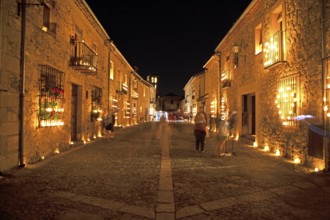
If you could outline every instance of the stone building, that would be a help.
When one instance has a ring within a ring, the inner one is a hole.
[[[184,88],[185,101],[184,108],[184,113],[191,116],[191,118],[192,120],[195,116],[198,110],[198,104],[197,100],[201,97],[204,96],[204,92],[203,94],[200,94],[200,92],[199,88],[201,88],[200,84],[205,82],[202,80],[204,77],[204,71],[203,71],[192,76],[186,84]]]
[[[116,122],[124,126],[134,123],[126,114],[133,101],[129,96],[129,82],[133,69],[116,47],[85,1],[81,0],[56,1],[52,0],[42,1],[22,1],[1,0],[0,5],[0,73],[0,171],[6,170],[18,165],[23,167],[26,163],[33,163],[70,148],[72,144],[87,142],[98,137],[102,136],[102,117],[105,111],[115,112],[116,116]],[[150,108],[150,99],[148,94],[142,108]],[[152,85],[142,82],[147,87]],[[146,93],[153,92],[149,88]]]
[[[205,111],[207,112],[209,123],[208,122],[209,128],[210,130],[214,132],[217,130],[217,120],[219,120],[221,112],[221,100],[219,103],[220,97],[220,82],[219,78],[221,77],[220,70],[220,62],[218,54],[214,54],[208,61],[204,66],[205,72],[204,76],[205,80],[205,95],[206,93],[207,97],[205,100]]]
[[[238,111],[237,137],[244,138],[253,138],[255,146],[275,152],[279,152],[282,156],[319,169],[328,169],[329,163],[329,119],[330,115],[328,112],[330,95],[329,66],[328,62],[330,45],[330,2],[325,0],[307,0],[303,1],[283,0],[253,0],[215,49],[215,53],[204,66],[207,70],[205,74],[205,92],[204,101],[208,115],[213,113],[213,103],[217,103],[215,108],[221,119],[225,120],[232,111]],[[220,83],[216,83],[215,78]]]
[[[167,112],[175,112],[179,110],[180,105],[181,97],[175,94],[171,93],[165,95],[160,97],[161,106],[161,110]]]

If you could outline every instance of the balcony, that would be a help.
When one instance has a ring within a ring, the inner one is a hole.
[[[85,74],[88,74],[95,75],[97,71],[97,54],[91,49],[90,49],[84,41],[80,42],[73,42],[73,48],[71,56],[69,65],[76,70],[78,70]]]
[[[264,68],[268,68],[284,62],[283,55],[283,45],[282,41],[283,41],[282,37],[282,33],[281,31],[277,31],[269,38],[265,41],[263,52],[263,58]]]
[[[116,82],[116,91],[118,94],[122,94],[123,95],[128,93],[128,87],[125,83],[121,82]]]

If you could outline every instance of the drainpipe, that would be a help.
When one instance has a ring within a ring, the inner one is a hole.
[[[330,57],[327,57],[326,48],[326,33],[325,14],[326,0],[321,0],[321,9],[322,7],[321,15],[322,35],[322,42],[321,40],[322,48],[322,80],[323,82],[322,87],[323,93],[323,97],[326,97],[328,100],[327,94],[326,87],[327,89],[326,81],[328,73],[327,72],[327,59]],[[323,117],[323,129],[324,133],[323,138],[323,150],[324,170],[328,172],[329,166],[329,150],[328,146],[329,142],[329,138],[327,134],[327,116],[325,111],[324,110]]]
[[[107,108],[109,114],[110,111],[110,74],[111,66],[110,68],[111,62],[111,58],[110,60],[111,56],[111,47],[110,50],[108,54],[109,65],[107,66],[109,66],[108,69],[108,78],[107,76],[108,80],[108,103]]]
[[[321,0],[321,4],[322,12],[321,10],[322,35],[322,42],[321,40],[322,48],[322,67],[323,93],[323,97],[326,97],[328,100],[327,94],[326,87],[327,89],[326,81],[328,73],[327,72],[327,65],[326,67],[328,56],[327,58],[326,49],[326,36],[325,15],[325,7],[326,5],[325,0]],[[324,170],[328,172],[329,166],[329,151],[328,146],[329,142],[329,138],[327,134],[327,116],[325,111],[324,110],[323,119],[323,128],[324,132],[323,139],[323,150]]]
[[[19,161],[18,167],[23,167],[25,166],[24,161],[24,113],[25,115],[24,108],[25,84],[25,52],[26,42],[25,38],[26,30],[26,6],[25,8],[26,1],[22,0],[20,5],[19,5],[21,12],[21,24],[22,28],[21,33],[21,40],[20,61],[20,74],[19,103],[19,147],[18,151]]]
[[[220,120],[221,114],[221,85],[222,87],[221,78],[221,52],[216,52],[216,54],[218,58],[218,77],[219,83],[217,91],[218,89],[218,107],[217,116],[217,120]]]

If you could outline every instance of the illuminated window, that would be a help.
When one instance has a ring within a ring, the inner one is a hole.
[[[266,37],[263,47],[264,67],[268,67],[281,61],[284,61],[283,47],[284,43],[283,31],[282,14],[282,6],[280,5],[271,13],[269,25],[270,34]]]
[[[91,120],[93,121],[98,119],[99,118],[102,111],[101,109],[102,93],[102,89],[97,87],[93,87],[92,89],[91,100],[92,109],[91,110]]]
[[[128,79],[128,78],[127,74],[124,74],[124,84],[127,85]]]
[[[256,55],[260,53],[261,51],[262,53],[262,47],[263,43],[262,38],[262,24],[259,24],[255,29],[255,53]]]
[[[59,126],[64,124],[62,119],[64,110],[63,106],[64,90],[64,84],[63,86],[64,78],[64,73],[50,66],[44,65],[40,65],[39,97],[39,108],[38,115],[39,127]]]
[[[267,67],[272,65],[280,61],[281,59],[281,35],[279,31],[277,32],[265,42],[264,49],[264,66]]]
[[[221,75],[221,78],[222,88],[230,87],[231,85],[231,79],[230,72],[228,70],[224,70]]]
[[[222,98],[221,96],[220,111],[220,116],[221,120],[226,120],[227,112],[227,99],[224,95]]]
[[[299,90],[298,84],[299,80],[298,76],[293,76],[291,77],[283,78],[280,82],[278,92],[275,103],[277,106],[278,112],[283,125],[286,126],[297,126],[297,122],[295,118],[298,114],[299,93],[298,88]]]
[[[130,118],[131,116],[131,106],[129,101],[126,101],[125,106],[125,116],[123,117],[127,118]]]
[[[112,81],[114,78],[114,64],[110,59],[109,66],[110,64],[109,73],[109,77]]]

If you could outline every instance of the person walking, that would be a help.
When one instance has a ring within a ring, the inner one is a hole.
[[[220,124],[217,130],[218,135],[217,138],[219,142],[216,149],[216,156],[218,156],[222,157],[226,155],[227,151],[227,149],[225,149],[225,147],[227,143],[228,137],[229,139],[229,135],[228,122],[226,121],[220,121]]]
[[[201,106],[198,113],[196,114],[194,122],[195,122],[194,129],[195,143],[196,151],[204,152],[205,139],[206,133],[207,119],[206,114],[203,110],[203,107]]]
[[[111,139],[113,138],[113,134],[115,118],[114,114],[110,114],[107,110],[103,119],[104,132],[105,138],[106,139]]]
[[[229,135],[230,143],[231,141],[232,150],[231,154],[235,156],[238,154],[236,154],[235,143],[235,135],[237,120],[237,111],[233,111],[230,116],[228,120],[228,125]]]

